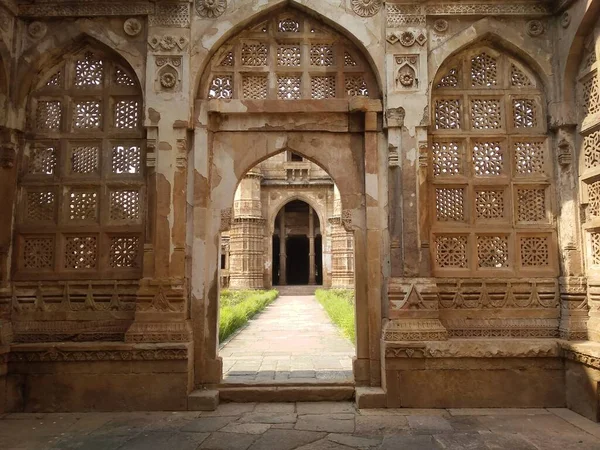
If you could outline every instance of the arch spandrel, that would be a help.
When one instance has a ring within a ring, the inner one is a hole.
[[[210,72],[213,61],[227,46],[230,41],[254,28],[259,29],[261,25],[275,17],[282,17],[288,15],[303,16],[320,25],[318,28],[347,41],[357,49],[353,52],[365,62],[365,70],[371,72],[372,82],[371,97],[380,99],[382,82],[384,78],[384,49],[381,29],[370,29],[376,24],[344,11],[326,1],[308,5],[306,0],[274,0],[258,7],[251,5],[240,7],[217,18],[208,29],[203,29],[200,22],[195,44],[191,62],[192,72],[197,74],[197,78],[194,82],[194,98],[207,98],[206,93],[202,90],[205,83],[206,73]],[[338,16],[339,20],[332,19]]]

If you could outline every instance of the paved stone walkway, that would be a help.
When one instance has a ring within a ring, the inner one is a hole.
[[[286,404],[224,404],[216,412],[139,413],[8,414],[0,418],[0,449],[5,450],[308,450],[524,450],[600,450],[600,426],[566,409],[511,410],[507,409],[473,410],[356,410],[352,403],[290,403]]]
[[[315,382],[352,381],[352,359],[355,354],[354,345],[340,334],[314,296],[282,296],[258,315],[237,335],[222,348],[219,353],[223,360],[224,381],[231,383]]]

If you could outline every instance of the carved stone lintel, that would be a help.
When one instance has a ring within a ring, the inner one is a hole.
[[[192,339],[192,331],[190,321],[172,322],[139,322],[135,321],[127,331],[125,338],[125,342],[140,343],[182,342],[190,342]]]

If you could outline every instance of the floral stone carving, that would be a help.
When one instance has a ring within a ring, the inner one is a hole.
[[[36,21],[29,24],[28,28],[28,32],[29,36],[35,39],[39,39],[45,36],[45,35],[47,31],[47,26],[39,21]]]
[[[382,0],[352,0],[351,3],[353,11],[358,15],[362,17],[371,17],[377,14],[380,10],[382,6]]]
[[[207,18],[215,18],[221,16],[227,7],[227,0],[196,0],[196,10],[198,14],[202,17]]]
[[[126,20],[125,20],[123,28],[125,33],[130,36],[135,36],[139,34],[141,32],[142,28],[142,24],[140,20],[135,18],[130,18]]]
[[[544,31],[544,26],[542,22],[538,20],[532,20],[527,23],[527,27],[526,27],[528,35],[535,37],[541,35]]]

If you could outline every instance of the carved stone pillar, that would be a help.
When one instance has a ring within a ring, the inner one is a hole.
[[[279,228],[280,246],[280,251],[279,258],[280,262],[279,267],[280,274],[279,279],[279,285],[284,287],[287,283],[286,268],[287,270],[286,239],[286,233],[285,218],[286,220],[285,212],[285,208],[282,208],[279,214],[280,216]]]
[[[309,245],[309,276],[308,285],[316,285],[315,260],[315,245],[314,222],[314,212],[313,208],[309,206],[309,229],[308,233]]]

